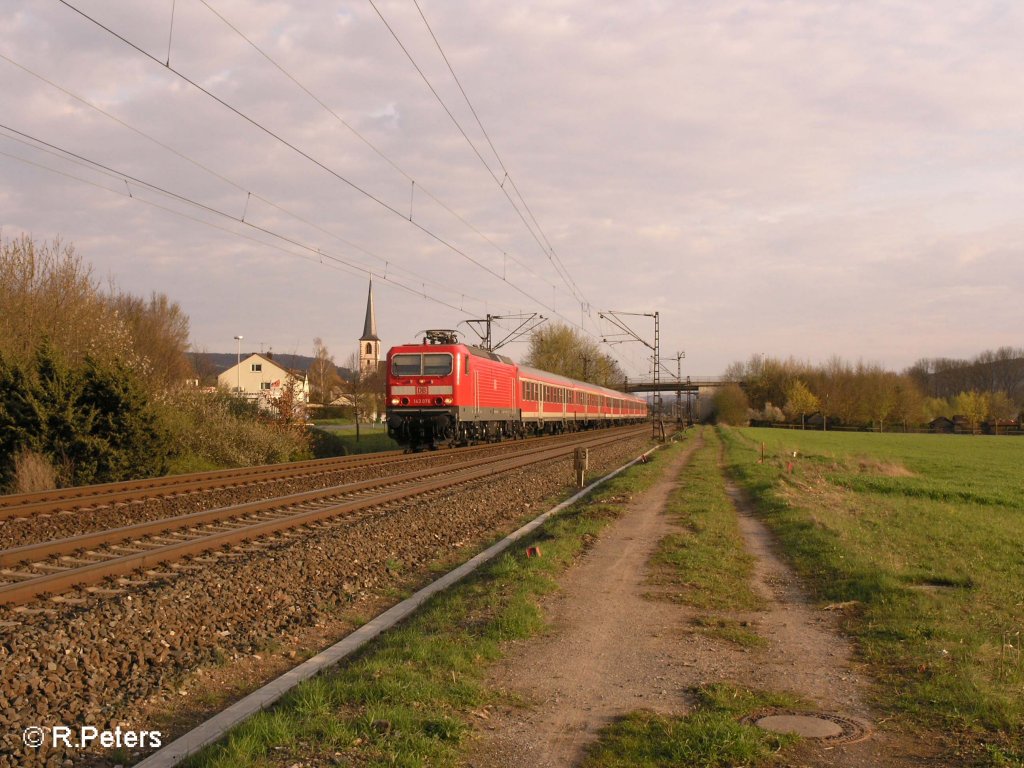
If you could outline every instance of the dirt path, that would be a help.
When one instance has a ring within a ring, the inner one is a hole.
[[[522,699],[524,707],[502,709],[480,725],[476,747],[467,764],[476,768],[560,768],[577,764],[599,729],[617,717],[638,709],[683,715],[689,708],[687,691],[700,683],[727,682],[774,691],[789,691],[815,703],[822,710],[871,721],[871,714],[862,703],[865,681],[851,663],[851,646],[834,631],[833,616],[808,604],[792,574],[775,553],[769,533],[747,510],[733,488],[747,547],[758,558],[753,586],[767,599],[767,610],[735,617],[749,622],[769,642],[766,649],[751,650],[693,631],[694,609],[649,597],[651,587],[646,584],[647,563],[658,542],[675,527],[662,511],[690,454],[677,456],[650,490],[634,498],[627,511],[562,580],[562,589],[543,605],[552,627],[545,637],[517,644],[493,672],[492,685]],[[844,746],[816,747],[808,741],[796,752],[792,766],[821,766],[893,768],[934,764],[910,757],[913,747],[876,732],[868,740]]]

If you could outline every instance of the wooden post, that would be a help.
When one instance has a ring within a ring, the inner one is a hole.
[[[576,448],[574,456],[574,475],[577,487],[581,488],[584,487],[585,477],[588,468],[589,450],[582,448]]]

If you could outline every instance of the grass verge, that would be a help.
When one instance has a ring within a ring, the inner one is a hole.
[[[322,458],[397,450],[401,447],[391,439],[385,431],[378,430],[362,432],[357,440],[354,432],[331,432],[315,428],[311,432],[311,441],[312,451],[315,458]]]
[[[712,684],[691,691],[696,701],[694,711],[683,717],[669,717],[646,711],[632,713],[602,730],[598,740],[588,751],[582,768],[668,768],[678,766],[698,766],[702,768],[722,768],[768,766],[774,763],[781,749],[796,741],[796,737],[771,733],[738,721],[741,717],[769,707],[800,708],[804,703],[791,696],[752,691],[724,684]]]
[[[656,453],[649,463],[633,467],[547,523],[534,537],[498,558],[461,584],[429,601],[416,615],[331,672],[302,684],[272,709],[259,714],[232,731],[224,741],[201,752],[187,763],[194,768],[218,768],[293,764],[296,760],[362,766],[445,766],[459,764],[471,716],[484,716],[495,695],[483,685],[486,664],[500,657],[502,642],[534,635],[544,624],[536,599],[556,588],[555,578],[571,564],[604,527],[617,517],[631,497],[651,484],[680,445]],[[525,546],[540,545],[544,556],[526,559],[523,555]]]
[[[754,558],[746,551],[733,505],[726,492],[718,461],[721,443],[716,432],[704,429],[704,444],[696,449],[680,476],[680,487],[670,496],[665,512],[682,526],[682,531],[668,535],[660,543],[651,561],[651,584],[671,589],[665,596],[695,607],[713,610],[756,610],[762,606],[762,600],[751,590],[750,581]]]
[[[792,562],[821,600],[851,605],[844,613],[844,630],[855,638],[878,683],[876,705],[912,726],[941,729],[952,735],[951,749],[978,765],[1024,767],[1024,659],[1019,648],[1024,635],[1024,563],[1019,546],[1024,537],[1024,441],[949,436],[723,430],[731,472],[752,495]],[[766,460],[758,464],[760,444],[764,443]]]

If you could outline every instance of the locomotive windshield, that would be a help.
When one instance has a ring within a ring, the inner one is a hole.
[[[451,374],[453,365],[453,359],[451,354],[432,353],[423,355],[423,374],[431,376],[446,376]]]
[[[417,376],[421,374],[421,355],[417,354],[395,354],[392,359],[392,369],[393,375],[400,377],[405,376]]]
[[[452,374],[453,364],[453,356],[448,353],[430,353],[426,354],[397,354],[392,357],[392,374],[397,377],[403,377],[424,375],[431,376],[446,376]]]

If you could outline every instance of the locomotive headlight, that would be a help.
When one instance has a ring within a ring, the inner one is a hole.
[[[390,401],[391,405],[399,405],[400,401],[401,400],[397,397],[392,397]]]
[[[444,399],[444,404],[449,405],[453,404],[453,398],[449,397],[445,398]]]

